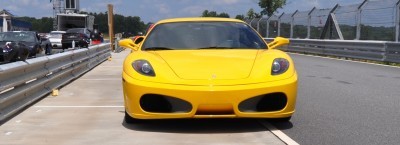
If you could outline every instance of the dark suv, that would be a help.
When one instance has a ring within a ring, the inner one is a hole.
[[[63,50],[74,47],[73,46],[73,43],[75,43],[75,47],[82,47],[86,48],[89,46],[90,42],[90,36],[91,32],[89,29],[85,28],[73,28],[67,30],[66,33],[63,34],[62,39],[62,46]]]

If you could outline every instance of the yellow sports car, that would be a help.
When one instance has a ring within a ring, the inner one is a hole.
[[[132,53],[127,56],[123,65],[123,92],[126,112],[125,117],[126,123],[134,123],[148,119],[189,118],[275,118],[288,121],[295,111],[295,106],[297,90],[297,76],[293,60],[285,53],[275,48],[289,43],[288,39],[278,37],[268,45],[257,32],[244,22],[236,19],[220,18],[177,18],[159,21],[148,34],[135,40],[127,39],[119,41],[120,46],[132,49]]]

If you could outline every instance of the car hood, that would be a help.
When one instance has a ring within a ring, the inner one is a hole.
[[[36,44],[33,42],[19,41],[0,41],[0,46],[4,46],[7,42],[18,42],[23,44],[27,46],[32,46]]]
[[[0,48],[1,48],[8,42],[5,41],[0,41]]]
[[[160,51],[155,51],[155,53],[161,57],[165,61],[178,77],[182,79],[193,80],[223,80],[244,79],[249,77],[259,50],[249,49],[228,49],[226,50],[182,50]]]

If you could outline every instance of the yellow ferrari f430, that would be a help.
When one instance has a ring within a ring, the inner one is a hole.
[[[225,18],[177,18],[158,21],[146,36],[142,36],[134,41],[127,39],[119,41],[120,46],[132,49],[124,61],[122,79],[125,110],[125,121],[129,124],[148,119],[193,118],[276,118],[282,120],[289,120],[295,111],[295,106],[297,90],[297,74],[292,59],[285,53],[275,48],[289,43],[288,39],[278,37],[272,42],[267,44],[257,32],[247,24],[240,20]]]

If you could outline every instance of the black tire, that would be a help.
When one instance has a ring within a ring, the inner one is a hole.
[[[6,58],[4,60],[7,62],[14,62],[18,60],[18,51],[13,49],[14,50],[9,51],[7,55],[3,58]]]
[[[19,52],[18,56],[19,54],[19,59],[22,61],[24,61],[28,58],[29,54],[29,49],[27,48],[20,48]]]
[[[64,45],[62,45],[62,52],[63,52],[68,49],[68,47]]]
[[[83,43],[83,48],[88,48],[89,46],[89,44],[87,43]]]
[[[140,119],[138,119],[131,117],[125,110],[125,115],[124,119],[127,124],[134,124],[143,123],[144,121]]]

